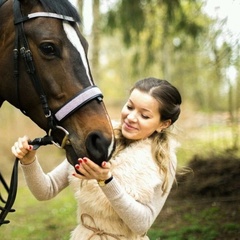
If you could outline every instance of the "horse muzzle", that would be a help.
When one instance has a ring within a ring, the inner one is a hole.
[[[82,144],[78,141],[72,141],[68,139],[64,148],[66,151],[66,155],[67,159],[71,165],[75,166],[78,162],[79,157],[80,158],[87,157],[100,166],[102,166],[101,165],[103,161],[107,161],[110,159],[115,148],[115,142],[114,137],[109,138],[105,136],[104,135],[101,131],[94,131],[90,133],[89,133],[86,138],[84,144]],[[84,146],[82,145],[86,146],[83,148],[79,146]],[[78,142],[78,144],[75,143]]]

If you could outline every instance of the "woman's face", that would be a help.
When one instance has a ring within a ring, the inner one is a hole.
[[[124,106],[121,113],[122,132],[123,136],[129,139],[134,140],[138,140],[146,138],[156,131],[160,131],[167,126],[165,122],[161,122],[161,117],[159,113],[159,102],[154,98],[148,94],[137,89],[134,89],[131,94],[127,102]]]

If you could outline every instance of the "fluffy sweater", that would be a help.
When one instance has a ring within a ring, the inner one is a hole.
[[[28,187],[36,198],[40,200],[46,200],[50,199],[56,195],[63,189],[70,184],[74,191],[78,204],[77,216],[78,220],[78,224],[71,234],[71,240],[110,240],[114,239],[123,240],[145,240],[149,239],[146,234],[161,210],[166,200],[175,177],[176,165],[175,144],[171,144],[170,161],[169,187],[167,193],[163,194],[161,189],[162,185],[162,178],[157,165],[153,159],[151,153],[151,141],[147,139],[132,144],[121,152],[113,159],[111,159],[111,170],[114,177],[112,181],[103,187],[99,186],[96,180],[81,180],[71,176],[75,169],[65,160],[51,172],[47,174],[43,172],[37,160],[29,165],[21,165]]]

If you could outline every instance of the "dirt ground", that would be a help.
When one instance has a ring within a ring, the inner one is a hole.
[[[240,239],[240,158],[234,156],[230,154],[213,156],[203,159],[196,155],[193,160],[189,162],[187,172],[180,169],[177,175],[177,184],[174,184],[173,188],[166,203],[155,224],[158,228],[162,228],[166,235],[158,239],[180,239],[173,237],[173,232],[182,231],[182,239],[197,239],[232,240],[236,240]]]

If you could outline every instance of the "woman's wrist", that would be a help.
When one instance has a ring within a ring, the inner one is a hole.
[[[105,180],[98,180],[98,182],[99,186],[103,187],[104,186],[108,184],[108,183],[112,181],[113,177],[113,175],[109,175],[111,176],[107,179]]]
[[[23,165],[29,165],[35,161],[36,159],[36,154],[32,159],[28,160],[30,159],[27,160],[23,158],[21,160],[20,158],[20,163]]]

